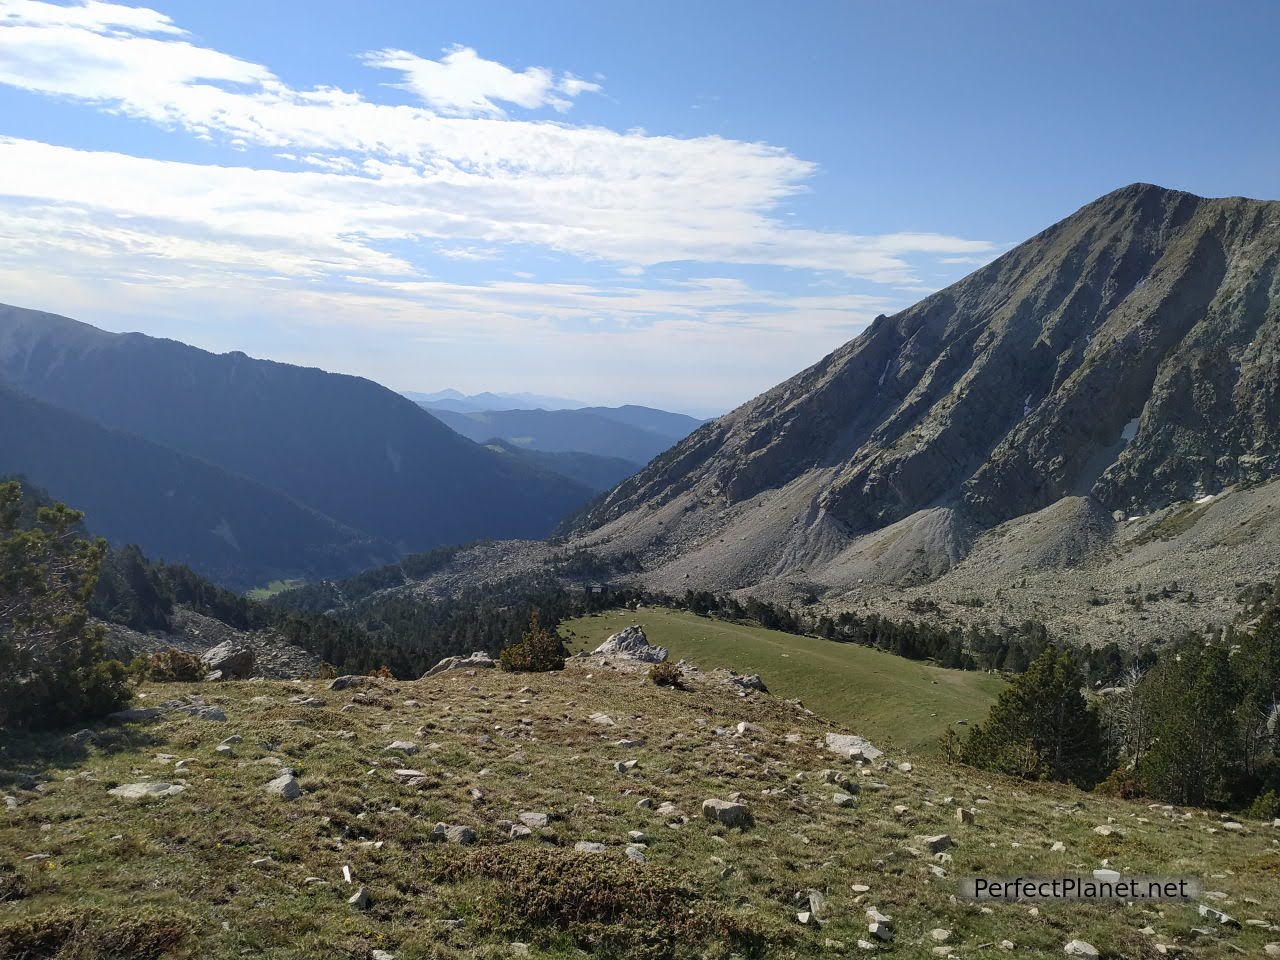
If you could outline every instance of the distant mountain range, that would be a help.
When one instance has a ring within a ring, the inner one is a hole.
[[[459,412],[422,403],[431,413],[458,433],[478,442],[501,439],[518,448],[553,453],[578,453],[629,461],[634,465],[632,473],[701,425],[702,421],[685,415],[636,405],[616,407],[588,407],[572,410],[536,410],[518,409]]]
[[[447,389],[433,393],[404,392],[404,396],[431,408],[461,412],[472,412],[492,410],[531,409],[555,410],[576,409],[589,406],[583,402],[565,398],[527,393],[497,393],[489,392],[467,395],[453,389]]]
[[[501,454],[457,435],[412,401],[365,379],[250,358],[241,353],[215,355],[180,343],[134,334],[114,334],[56,315],[0,305],[0,372],[8,442],[0,450],[0,473],[22,473],[74,506],[92,506],[95,526],[113,539],[137,541],[152,557],[183,561],[226,582],[243,585],[286,574],[308,576],[352,572],[374,559],[483,538],[537,538],[592,496],[594,491],[523,459]]]

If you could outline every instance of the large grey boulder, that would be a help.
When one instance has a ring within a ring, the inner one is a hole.
[[[466,658],[455,656],[445,658],[423,675],[424,679],[444,672],[468,669],[492,669],[496,664],[489,655],[482,651],[476,651]]]
[[[856,759],[862,759],[871,761],[877,759],[883,755],[883,751],[876,748],[865,738],[857,735],[827,733],[825,740],[827,749],[832,752]]]
[[[592,652],[597,655],[622,657],[648,663],[657,663],[665,661],[668,656],[668,648],[650,645],[642,627],[638,625],[631,625],[614,634]]]
[[[207,650],[200,658],[209,674],[218,673],[221,679],[248,679],[252,674],[256,659],[254,650],[246,645],[229,640]]]

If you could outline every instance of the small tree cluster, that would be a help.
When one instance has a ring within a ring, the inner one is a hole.
[[[986,720],[951,748],[961,761],[978,767],[1033,780],[1057,780],[1091,788],[1109,770],[1106,745],[1097,715],[1082,693],[1083,677],[1071,654],[1049,645],[999,696]]]
[[[35,727],[55,726],[112,711],[127,701],[130,695],[124,665],[105,659],[103,630],[90,622],[87,605],[107,548],[105,541],[84,539],[77,531],[82,515],[62,504],[40,507],[32,524],[22,523],[22,492],[17,482],[0,483],[0,725]]]
[[[499,656],[499,665],[501,669],[512,672],[545,672],[563,669],[565,662],[563,647],[560,639],[554,632],[541,625],[538,612],[534,611],[531,615],[529,627],[523,634],[520,642],[504,647]]]

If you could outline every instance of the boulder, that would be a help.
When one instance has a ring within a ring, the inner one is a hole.
[[[469,845],[475,842],[477,838],[476,832],[472,827],[464,825],[447,825],[443,823],[437,823],[433,829],[431,836],[432,840],[446,842],[459,845]]]
[[[1099,951],[1090,943],[1077,939],[1069,942],[1064,946],[1064,951],[1067,955],[1076,957],[1095,958],[1099,957]]]
[[[941,853],[952,846],[952,840],[947,834],[928,836],[920,838],[928,851],[933,854]]]
[[[731,827],[745,827],[752,822],[751,814],[746,804],[712,798],[704,801],[701,808],[703,816],[706,820],[719,823]]]
[[[301,794],[300,786],[290,770],[285,769],[274,779],[267,784],[264,789],[269,793],[280,797],[286,800],[293,800],[298,798]]]
[[[475,651],[468,657],[451,656],[443,659],[423,675],[423,679],[442,673],[456,670],[475,669],[490,669],[495,667],[495,663],[489,655],[482,651]]]
[[[232,640],[228,640],[208,650],[200,657],[208,673],[219,672],[222,679],[246,679],[251,676],[255,665],[255,654],[252,648]]]
[[[110,795],[119,798],[133,800],[153,799],[177,795],[186,789],[185,785],[160,782],[124,784],[108,791]]]
[[[378,680],[374,677],[359,675],[346,675],[335,678],[329,685],[329,690],[339,691],[376,684]]]
[[[638,625],[632,625],[614,634],[592,652],[592,654],[621,657],[649,663],[657,663],[665,661],[669,655],[666,648],[650,645],[642,628]]]
[[[598,842],[584,841],[577,841],[574,846],[575,851],[587,853],[602,853],[607,851],[606,845]]]
[[[871,761],[877,759],[883,755],[883,751],[876,748],[867,740],[861,736],[831,733],[827,733],[825,740],[827,749],[832,752],[857,759],[863,759]]]

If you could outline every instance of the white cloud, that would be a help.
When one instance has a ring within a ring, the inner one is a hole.
[[[325,182],[318,203],[342,222],[349,244],[412,236],[489,244],[522,242],[581,257],[643,267],[667,261],[759,263],[833,271],[883,282],[907,282],[913,278],[906,257],[916,253],[973,254],[991,245],[928,233],[873,237],[789,228],[769,214],[781,200],[799,191],[815,167],[777,147],[710,136],[684,139],[547,122],[442,116],[428,109],[374,103],[330,86],[302,91],[287,86],[267,68],[169,35],[176,29],[162,14],[106,4],[66,8],[24,0],[0,0],[0,11],[22,10],[22,19],[0,19],[0,82],[31,91],[77,99],[138,119],[298,157],[297,165],[348,174]],[[229,188],[221,206],[242,211],[245,222],[274,221],[281,206],[314,221],[305,209],[316,184],[313,173],[241,170],[234,174],[207,164],[164,168],[172,188],[152,196],[123,184],[147,209],[124,211],[114,178],[90,175],[98,189],[76,201],[126,212],[191,220],[187,198]],[[446,98],[458,103],[479,90],[529,103],[582,81],[506,70],[473,78],[470,67],[491,62],[468,57],[460,68],[471,86],[455,78]],[[8,163],[0,166],[0,192],[29,199],[65,199],[48,190],[24,192]],[[85,151],[80,159],[84,170],[104,166],[123,172],[124,159]],[[130,176],[149,176],[149,162],[140,157]],[[79,18],[56,11],[85,10]]]
[[[423,58],[403,50],[387,49],[365,53],[364,62],[369,66],[400,71],[404,76],[402,87],[412,92],[431,108],[442,115],[461,117],[483,116],[503,118],[506,114],[499,101],[531,110],[549,106],[560,112],[570,110],[572,99],[584,92],[600,92],[601,86],[566,74],[557,78],[553,71],[542,67],[530,67],[519,73],[500,63],[482,58],[470,47],[454,46],[438,61]]]
[[[603,343],[616,361],[577,365],[623,381],[646,359],[714,391],[737,370],[747,371],[760,388],[846,338],[874,314],[903,305],[896,290],[920,285],[913,264],[983,259],[996,249],[986,242],[928,233],[866,234],[790,227],[779,205],[804,190],[816,167],[779,147],[712,136],[683,138],[507,116],[509,108],[563,110],[600,84],[539,66],[516,70],[456,46],[436,61],[390,48],[365,55],[368,66],[397,70],[422,106],[376,102],[335,86],[295,89],[268,67],[201,44],[162,12],[96,1],[64,6],[30,0],[0,0],[0,84],[71,102],[237,150],[234,162],[182,162],[8,137],[0,119],[0,280],[3,299],[102,318],[108,301],[152,316],[271,316],[293,325],[393,326],[435,344],[485,342],[498,351],[541,340],[566,358]],[[885,297],[785,296],[730,280],[662,283],[652,266],[673,262],[798,267],[847,290],[850,280],[887,285]],[[429,275],[500,257],[513,247],[612,265],[619,284],[504,282],[460,284]],[[396,353],[365,372],[411,386],[393,367],[413,355]]]

